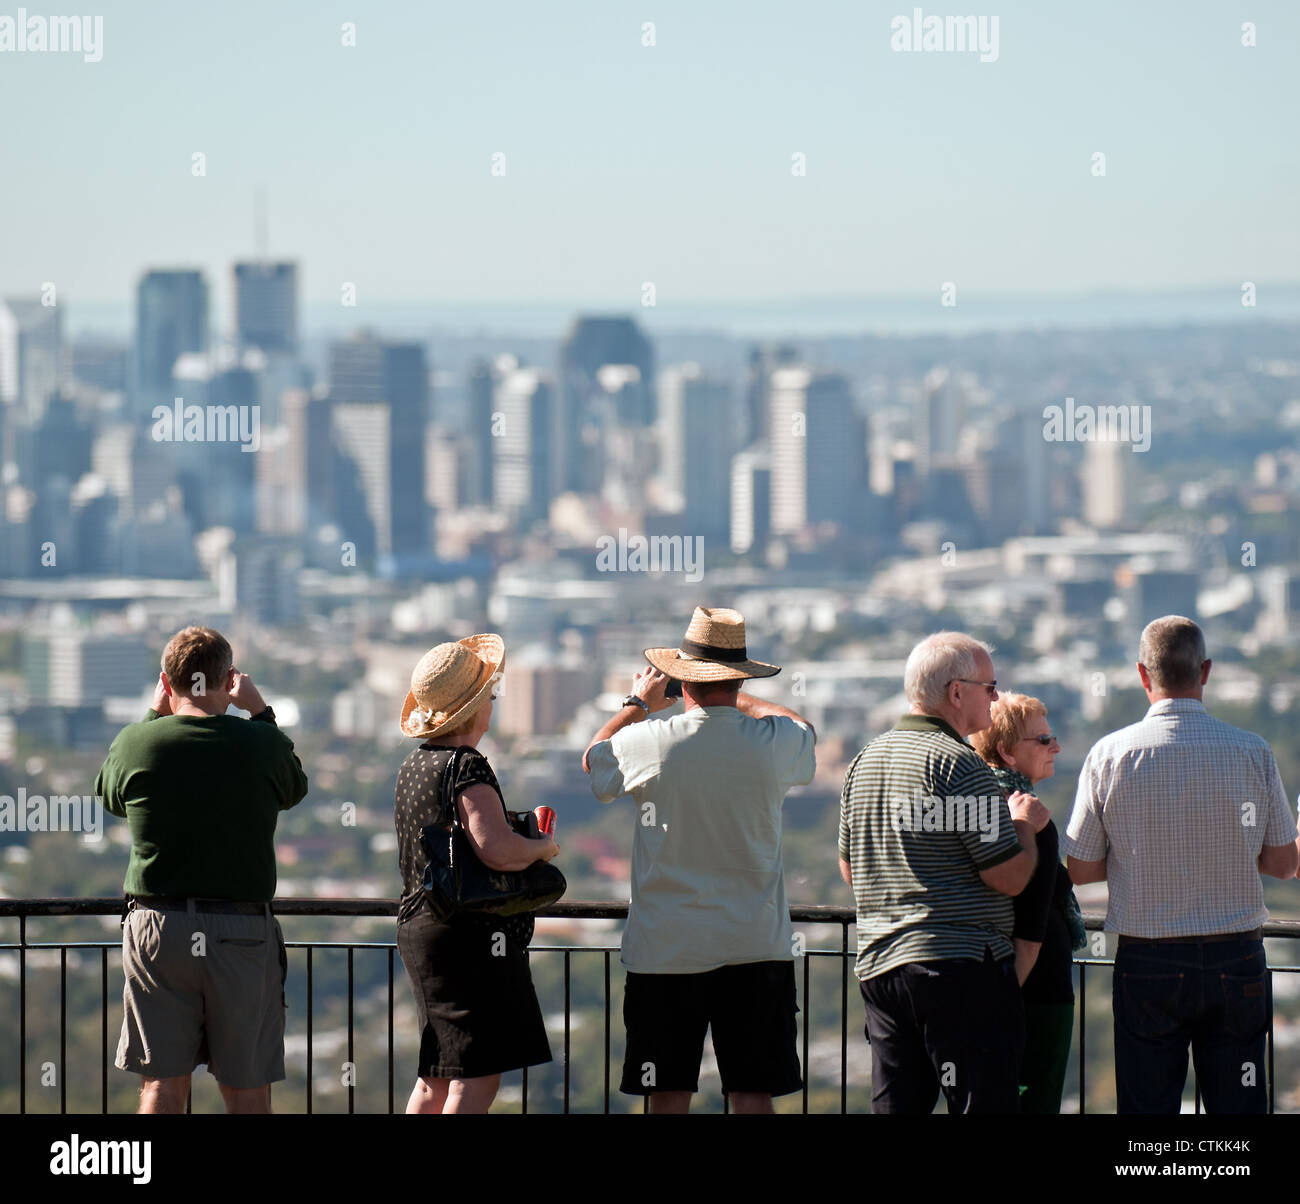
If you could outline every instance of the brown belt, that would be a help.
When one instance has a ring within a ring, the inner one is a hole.
[[[1200,944],[1242,941],[1263,940],[1262,927],[1247,931],[1199,936],[1187,936],[1156,938],[1144,938],[1126,935],[1119,935],[1117,945],[1121,947],[1127,945],[1184,944]]]

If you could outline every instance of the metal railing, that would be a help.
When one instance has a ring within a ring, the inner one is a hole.
[[[46,899],[0,899],[0,925],[10,918],[18,922],[18,941],[0,941],[0,955],[16,953],[18,1005],[17,1042],[18,1112],[27,1113],[28,1059],[28,957],[34,953],[59,953],[59,1055],[57,1077],[61,1114],[68,1111],[68,952],[97,951],[100,983],[100,1112],[108,1113],[110,1085],[109,974],[111,953],[120,953],[120,941],[33,942],[28,939],[28,920],[40,917],[121,915],[121,898],[50,898]],[[394,942],[285,940],[288,951],[303,950],[305,966],[306,1113],[314,1108],[315,962],[318,951],[346,952],[346,1064],[356,1065],[355,956],[358,950],[375,951],[386,959],[386,1015],[387,1111],[396,1111],[394,1071],[395,1045],[396,948]],[[855,923],[854,909],[840,906],[794,906],[790,910],[794,925],[835,925],[841,930],[837,949],[805,948],[801,960],[802,1019],[799,1039],[804,1078],[800,1111],[809,1112],[810,987],[812,959],[833,959],[839,961],[839,1112],[847,1112],[849,1084],[849,989],[852,961],[849,930]],[[570,1112],[573,1005],[572,958],[600,957],[603,965],[603,1111],[611,1111],[611,959],[618,945],[533,945],[529,954],[563,957],[562,1111]],[[397,900],[286,898],[273,902],[276,917],[356,918],[396,918]],[[1077,1010],[1078,1036],[1077,1054],[1079,1111],[1086,1112],[1087,994],[1088,970],[1114,966],[1113,956],[1075,957],[1078,974]],[[577,901],[554,904],[536,913],[538,917],[581,921],[626,919],[627,903]],[[1264,926],[1264,937],[1300,940],[1300,922],[1273,922]],[[1274,1035],[1271,1019],[1267,1044],[1268,1111],[1275,1110]],[[522,1071],[521,1110],[528,1112],[528,1069]],[[1300,972],[1300,965],[1270,965],[1270,975]],[[356,1110],[356,1085],[347,1083],[347,1112]],[[1102,917],[1085,916],[1085,926],[1093,932],[1102,930]],[[1194,1090],[1194,1107],[1200,1112],[1200,1094]],[[0,1093],[8,1085],[0,1079]]]

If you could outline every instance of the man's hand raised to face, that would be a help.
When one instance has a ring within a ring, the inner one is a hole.
[[[248,712],[250,716],[258,714],[266,709],[266,704],[260,692],[248,675],[234,671],[234,684],[229,695],[230,702],[235,706]]]
[[[672,707],[675,700],[666,697],[665,690],[669,680],[668,676],[652,666],[648,666],[634,676],[632,693],[644,700],[652,713]]]

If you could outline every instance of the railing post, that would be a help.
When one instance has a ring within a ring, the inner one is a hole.
[[[1266,1053],[1268,1084],[1268,1113],[1272,1115],[1275,1111],[1274,1033],[1273,1000],[1273,984],[1274,972],[1270,967],[1268,981],[1269,1022],[1266,1039]]]
[[[810,959],[805,949],[802,957],[803,965],[803,989],[802,1062],[802,1115],[808,1115],[809,1093],[808,1058],[809,1050],[809,1012]]]
[[[563,954],[564,968],[564,1030],[563,1053],[564,1062],[563,1073],[563,1114],[568,1115],[570,1108],[570,1062],[571,1040],[571,967],[569,950],[565,949]]]
[[[1087,962],[1079,961],[1079,968],[1079,1115],[1086,1114],[1086,981]]]
[[[106,1115],[108,1111],[108,1019],[107,1015],[108,999],[108,948],[102,948],[101,953],[102,1008],[101,1041],[101,1113]]]
[[[606,950],[603,957],[604,965],[604,1086],[603,1093],[604,1097],[603,1110],[606,1116],[610,1111],[611,1036],[611,995],[610,952]]]
[[[60,950],[60,1115],[67,1115],[67,949],[64,945]]]
[[[306,983],[306,1114],[311,1115],[313,1111],[313,947],[307,946]]]
[[[26,1114],[26,982],[25,978],[26,958],[26,914],[19,914],[19,1062],[20,1084],[19,1090],[20,1114]]]
[[[394,1114],[394,960],[395,946],[387,950],[388,1009],[387,1042],[388,1087],[388,1115]]]
[[[841,1008],[840,1111],[842,1115],[847,1113],[847,1080],[848,1004],[849,947],[848,940],[849,922],[845,919],[842,923],[841,963]]]
[[[347,948],[347,1041],[349,1070],[348,1095],[348,1115],[354,1114],[355,1106],[355,1091],[356,1069],[354,1050],[354,948],[350,944]]]

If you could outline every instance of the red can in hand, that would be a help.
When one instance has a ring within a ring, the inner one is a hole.
[[[539,806],[535,810],[539,830],[543,836],[554,836],[556,820],[555,812],[552,808],[545,806]]]

